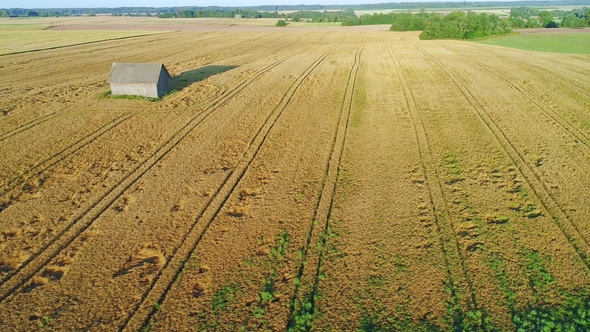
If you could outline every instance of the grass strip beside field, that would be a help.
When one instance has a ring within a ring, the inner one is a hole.
[[[566,34],[533,34],[499,37],[476,41],[479,43],[519,49],[533,51],[578,54],[590,54],[590,33],[568,33]]]

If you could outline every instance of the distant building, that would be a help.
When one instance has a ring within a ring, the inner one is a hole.
[[[240,14],[236,14],[235,17],[237,19],[241,19],[242,17],[242,15]]]
[[[112,95],[130,95],[156,98],[160,98],[168,93],[172,88],[171,77],[164,65],[160,63],[113,63],[109,80]]]

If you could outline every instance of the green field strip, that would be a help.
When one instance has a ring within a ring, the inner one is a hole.
[[[541,34],[527,34],[514,36],[498,37],[476,41],[478,43],[513,48],[529,51],[548,52],[576,54],[590,54],[590,28],[587,33],[575,33]]]

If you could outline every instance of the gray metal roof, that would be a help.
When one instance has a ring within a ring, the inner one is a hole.
[[[122,84],[157,84],[162,70],[170,77],[168,72],[162,63],[113,63],[111,73],[109,80],[109,83]]]

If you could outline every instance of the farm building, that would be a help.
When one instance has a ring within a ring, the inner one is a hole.
[[[129,95],[156,98],[160,98],[169,92],[172,88],[171,77],[164,65],[160,63],[113,63],[109,80],[112,95]]]

